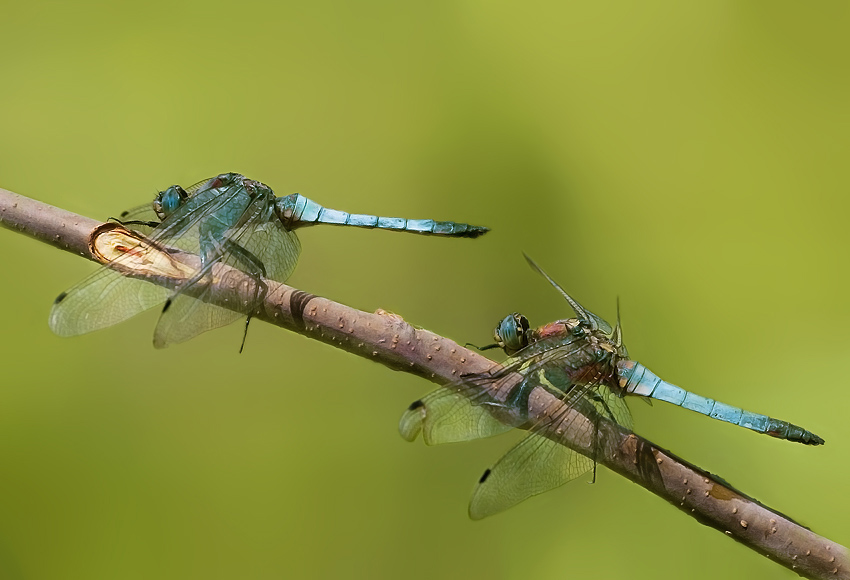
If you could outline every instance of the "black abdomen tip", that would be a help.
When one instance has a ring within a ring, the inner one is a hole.
[[[476,238],[490,231],[489,228],[481,226],[469,226],[468,230],[460,235],[463,237]]]
[[[822,445],[826,442],[820,437],[812,433],[808,432],[806,436],[803,441],[805,444],[814,445]]]

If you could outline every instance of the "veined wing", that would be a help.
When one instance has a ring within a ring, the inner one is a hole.
[[[478,374],[465,375],[458,381],[437,389],[411,405],[402,417],[399,426],[400,433],[407,441],[414,441],[421,432],[426,444],[431,445],[472,440],[492,436],[522,425],[527,420],[515,409],[515,403],[497,398],[496,393],[504,381],[516,380],[515,375],[521,375],[521,379],[512,389],[514,393],[523,393],[533,388],[532,382],[536,380],[535,371],[547,365],[554,365],[558,360],[569,357],[581,347],[578,337],[565,341],[561,339],[545,339],[534,343],[501,365],[495,365],[491,370]]]
[[[426,443],[433,444],[491,436],[515,427],[528,428],[529,434],[481,477],[470,503],[470,518],[479,519],[506,509],[532,496],[566,483],[593,467],[594,460],[545,437],[539,432],[554,429],[584,443],[584,447],[594,452],[597,443],[594,419],[608,419],[631,429],[631,417],[625,402],[602,383],[610,378],[611,368],[600,369],[595,352],[589,349],[583,336],[546,338],[531,344],[511,359],[487,372],[463,377],[460,382],[438,389],[412,405],[402,418],[399,428],[403,437],[412,441],[421,431]],[[529,423],[529,398],[536,387],[540,387],[555,397],[540,421]],[[515,382],[505,400],[496,400],[494,394],[505,381]],[[577,406],[580,416],[571,411]]]
[[[161,225],[161,220],[153,207],[153,203],[148,203],[132,208],[121,213],[117,221],[122,224],[151,238],[153,229]],[[192,185],[184,190],[190,198],[197,197],[197,193],[203,189],[208,189],[214,194],[209,197],[214,197],[215,189],[207,186],[216,178],[208,178]],[[216,210],[204,204],[209,200],[202,198],[197,198],[194,212],[202,206],[207,211]],[[191,208],[181,209],[180,213],[193,211]],[[180,232],[172,233],[172,237],[181,235]],[[165,219],[166,224],[177,220]],[[197,214],[195,218],[201,218],[204,214]]]
[[[223,187],[218,187],[196,190],[185,202],[163,221],[152,233],[150,239],[164,246],[175,247],[194,253],[200,253],[200,228],[211,217],[225,211],[237,215],[244,213],[252,206],[252,200],[241,183],[237,182]],[[197,188],[197,184],[190,189]]]
[[[73,336],[108,327],[123,321],[166,300],[172,290],[146,281],[123,276],[118,270],[123,266],[132,271],[134,261],[138,259],[138,253],[148,251],[137,242],[117,258],[59,296],[54,303],[49,319],[50,328],[59,336]],[[156,228],[146,242],[153,247],[178,247],[193,253],[199,253],[198,234],[198,224],[208,212],[214,211],[233,201],[239,193],[234,186],[222,191],[211,189],[199,192],[177,211]]]
[[[488,437],[508,431],[514,427],[510,422],[501,421],[494,416],[502,405],[486,392],[461,384],[439,388],[411,404],[402,416],[399,425],[399,431],[403,438],[412,443],[421,432],[425,443],[429,445],[466,441]]]
[[[108,261],[109,266],[101,267],[67,292],[63,292],[55,301],[49,319],[50,328],[59,336],[70,336],[84,333],[113,325],[162,302],[179,282],[193,271],[195,267],[180,260],[172,253],[148,240],[115,224],[107,224],[93,235],[92,252],[103,261]],[[129,278],[126,274],[139,276]]]
[[[523,254],[530,266],[542,276],[565,298],[579,318],[584,320],[591,321],[596,328],[609,335],[613,332],[611,325],[606,321],[597,315],[583,307],[556,282],[533,260],[525,253]]]
[[[269,214],[267,198],[255,197],[236,222],[236,226],[227,230],[217,239],[205,238],[201,246],[207,258],[203,267],[170,297],[164,308],[154,334],[154,346],[158,348],[185,341],[203,332],[229,324],[240,317],[254,312],[268,290],[263,278],[284,282],[294,270],[300,251],[300,244],[296,235],[284,228],[281,222]],[[226,308],[208,302],[217,264],[237,269],[248,275],[248,282],[240,290],[245,299]]]
[[[486,470],[477,484],[470,501],[468,513],[471,519],[477,520],[500,512],[521,502],[530,497],[544,492],[566,483],[591,470],[594,465],[594,460],[584,456],[556,442],[535,434],[529,434],[497,462],[493,467]]]
[[[523,439],[484,473],[477,484],[470,501],[469,514],[472,519],[480,519],[500,512],[533,496],[550,490],[569,482],[594,468],[597,451],[601,443],[598,439],[598,429],[592,419],[606,418],[630,427],[631,418],[625,401],[603,385],[590,385],[579,389],[572,397],[567,396],[554,406],[545,422],[538,422]],[[556,431],[569,433],[570,438],[587,441],[592,454],[586,456],[539,433],[545,427],[555,427]],[[571,407],[580,404],[582,413],[590,415],[591,422],[569,420]]]
[[[166,300],[171,290],[148,281],[126,277],[116,270],[104,266],[77,285],[59,295],[53,305],[49,318],[49,326],[54,333],[60,336],[75,336],[108,327],[128,319]]]

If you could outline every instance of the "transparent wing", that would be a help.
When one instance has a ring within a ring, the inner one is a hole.
[[[616,423],[624,427],[629,431],[633,430],[633,419],[625,399],[606,387],[600,387],[596,389],[594,402],[598,413],[603,417]]]
[[[128,319],[164,301],[171,291],[167,288],[143,280],[126,277],[119,272],[108,267],[102,267],[93,274],[59,296],[54,303],[49,318],[49,325],[52,331],[60,336],[75,336],[108,327]]]
[[[198,299],[181,293],[171,298],[163,310],[155,330],[153,343],[156,348],[164,348],[169,345],[184,342],[206,331],[227,325],[244,315],[244,313],[227,309],[203,301],[209,292],[205,289],[203,293]]]
[[[280,282],[285,282],[295,269],[301,250],[300,242],[295,233],[286,229],[275,216],[272,220],[259,224],[236,241],[247,251],[256,257],[265,267],[265,277]]]
[[[171,344],[183,342],[203,332],[229,324],[251,311],[259,299],[265,295],[265,286],[262,280],[264,273],[263,264],[246,253],[234,250],[239,246],[229,236],[237,237],[253,226],[248,219],[236,234],[225,233],[222,240],[213,240],[216,244],[215,254],[210,253],[210,247],[204,248],[207,259],[206,264],[170,296],[164,307],[154,333],[154,347],[163,348]],[[250,302],[234,303],[232,309],[225,308],[209,302],[212,289],[213,271],[216,264],[221,264],[244,271],[250,277],[248,285],[244,290],[248,295],[253,296]]]
[[[502,365],[488,372],[464,377],[468,390],[498,388],[499,384],[517,374],[521,376],[511,400],[519,417],[530,419],[529,412],[533,396],[535,405],[543,404],[534,390],[539,388],[553,396],[546,409],[535,412],[536,422],[527,421],[523,426],[530,434],[486,472],[475,489],[470,505],[470,518],[479,519],[506,509],[530,497],[566,483],[592,468],[598,447],[599,420],[608,420],[631,429],[632,419],[625,401],[607,386],[617,379],[612,360],[600,359],[598,351],[582,337],[552,337],[535,342]],[[562,434],[588,451],[589,457],[542,436],[543,430]]]
[[[518,361],[511,366],[519,367],[523,378],[521,390],[529,398],[533,389],[539,387],[554,397],[545,412],[538,412],[539,421],[525,425],[529,431],[534,432],[555,426],[559,432],[569,433],[575,438],[595,437],[595,433],[587,433],[586,428],[588,420],[602,419],[613,422],[631,430],[633,423],[629,409],[623,398],[607,385],[616,384],[617,379],[615,365],[592,360],[587,350],[579,345],[573,345],[572,349],[565,352],[560,349],[551,349],[535,359]],[[584,425],[580,429],[572,424],[577,419]],[[575,408],[579,414],[570,413]],[[527,406],[529,401],[520,399]]]
[[[214,240],[216,249],[212,254],[207,246],[201,250],[207,252],[207,261],[204,267],[188,282],[179,288],[167,302],[156,328],[154,336],[154,347],[161,348],[174,343],[184,342],[203,332],[229,324],[241,316],[252,314],[268,290],[262,277],[284,282],[294,270],[300,251],[300,244],[295,234],[285,229],[278,219],[268,220],[267,202],[266,198],[257,198],[233,221],[239,225],[220,234],[220,239]],[[208,302],[213,276],[213,268],[217,263],[240,270],[248,274],[250,282],[242,290],[250,299],[232,305],[232,308],[224,308]]]
[[[531,433],[505,455],[490,469],[486,470],[474,490],[469,507],[470,518],[477,520],[499,512],[513,506],[534,495],[542,493],[565,483],[592,469],[593,460],[542,436]]]
[[[222,206],[233,202],[235,196],[239,194],[239,190],[232,187],[222,192],[220,188],[213,188],[208,186],[217,178],[207,178],[185,189],[189,197],[189,201],[162,222],[156,213],[151,202],[132,208],[121,213],[117,221],[153,239],[161,242],[170,239],[192,237],[187,234],[205,215],[214,212]],[[156,234],[153,233],[154,228],[159,228]]]
[[[522,380],[513,387],[515,391],[529,392],[533,387],[543,385],[550,386],[564,394],[570,391],[574,384],[581,382],[585,384],[595,380],[591,373],[594,360],[593,353],[586,348],[587,344],[585,338],[578,336],[561,337],[556,336],[535,341],[508,359],[502,365],[495,365],[487,371],[481,373],[462,375],[458,388],[474,400],[481,397],[480,392],[499,390],[505,382],[516,382],[516,375],[522,376]],[[564,372],[568,368],[584,368],[582,372],[574,371],[571,377]]]
[[[518,372],[530,374],[543,367],[570,365],[574,366],[591,359],[586,350],[586,339],[582,336],[554,336],[536,340],[506,360],[501,368],[495,367],[487,373],[498,376]],[[464,379],[475,380],[475,375],[464,376]]]
[[[465,375],[459,381],[436,390],[411,405],[401,418],[399,428],[401,434],[407,441],[413,441],[421,432],[426,444],[436,444],[477,439],[492,436],[522,425],[525,421],[524,415],[510,408],[516,401],[497,400],[494,396],[503,381],[513,380],[517,373],[522,377],[521,381],[511,388],[516,392],[526,392],[541,384],[541,370],[548,370],[551,375],[563,361],[576,357],[576,351],[581,349],[582,344],[579,338],[542,339],[525,349],[517,356],[485,373]],[[561,384],[561,388],[566,390],[570,386]],[[547,381],[554,382],[552,376]]]
[[[556,403],[544,414],[545,418],[531,427],[527,436],[506,454],[491,468],[485,471],[474,491],[469,505],[469,514],[472,519],[480,519],[504,510],[529,498],[569,482],[593,468],[599,444],[597,423],[592,420],[602,418],[626,425],[631,425],[631,417],[624,400],[602,385],[591,384],[576,388]],[[590,452],[589,457],[544,436],[539,432],[545,428],[567,434],[572,439],[582,443]],[[582,421],[571,420],[570,408],[581,405]],[[586,421],[583,417],[589,417],[591,421]]]
[[[49,319],[49,325],[57,335],[70,336],[82,334],[114,325],[164,301],[171,292],[167,289],[142,280],[127,278],[114,270],[112,266],[130,264],[135,258],[132,251],[138,244],[111,263],[102,267],[97,271],[59,296],[54,303]],[[182,210],[177,212],[152,233],[150,240],[166,246],[173,245],[180,238],[183,249],[198,252],[197,236],[183,235],[195,227],[203,212],[227,202],[226,196],[216,197],[212,191],[206,195],[199,195],[199,199],[191,199]],[[132,211],[131,217],[143,216],[147,206],[141,206]]]
[[[403,438],[412,442],[421,433],[426,444],[430,445],[471,440],[493,436],[507,431],[520,425],[515,419],[517,415],[510,412],[500,412],[511,403],[495,399],[493,393],[499,390],[498,383],[516,372],[526,375],[518,389],[525,387],[529,380],[528,375],[547,360],[553,360],[567,356],[578,346],[577,340],[561,340],[557,343],[540,341],[522,351],[526,355],[508,359],[504,365],[497,365],[489,372],[463,376],[461,380],[436,390],[411,405],[400,420],[399,431]]]
[[[470,398],[474,393],[465,393],[457,388],[451,386],[437,389],[411,405],[401,418],[399,426],[400,435],[408,441],[414,441],[421,431],[425,443],[429,445],[465,441],[493,436],[510,430],[514,426],[497,420],[488,409],[486,403],[477,404]]]
[[[236,183],[226,187],[216,188],[198,191],[193,197],[189,197],[183,204],[156,227],[149,237],[153,241],[163,246],[176,247],[194,253],[200,253],[200,226],[211,216],[224,212],[240,214],[246,210],[249,204],[243,188],[240,184]]]
[[[527,254],[523,254],[530,266],[547,280],[568,302],[580,319],[591,321],[599,329],[610,336],[612,332],[612,328],[610,324],[602,318],[583,307],[574,299],[558,284],[538,265],[527,255]]]

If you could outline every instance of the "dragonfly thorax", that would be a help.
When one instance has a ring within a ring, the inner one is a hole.
[[[592,324],[588,321],[575,318],[555,321],[531,330],[527,317],[518,313],[512,313],[501,320],[494,330],[494,339],[496,343],[507,355],[511,356],[533,343],[546,339],[554,338],[585,339],[591,348],[599,351],[600,356],[621,354],[617,346],[611,343],[610,339],[605,333],[593,328]]]
[[[598,329],[594,329],[589,321],[574,318],[548,323],[529,332],[530,341],[534,343],[548,339],[567,341],[584,342],[588,351],[594,353],[594,357],[599,361],[608,360],[613,366],[621,353],[617,346],[611,342],[610,337]]]
[[[589,323],[574,318],[572,319],[560,320],[546,324],[532,331],[533,340],[539,340],[555,336],[571,336],[579,338],[588,336],[591,330]]]
[[[604,331],[594,327],[592,321],[575,318],[564,319],[548,323],[535,329],[530,329],[528,319],[519,313],[512,313],[501,320],[494,332],[494,337],[498,346],[502,348],[507,355],[514,357],[532,359],[543,356],[545,352],[572,344],[571,355],[563,360],[561,367],[566,376],[556,388],[565,389],[569,385],[582,383],[590,375],[611,388],[619,391],[615,376],[617,363],[623,356],[621,350]],[[591,366],[597,369],[589,375],[584,371]],[[582,371],[573,377],[573,371]]]

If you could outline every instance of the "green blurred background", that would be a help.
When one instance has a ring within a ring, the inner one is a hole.
[[[710,397],[801,424],[828,440],[823,449],[785,443],[664,405],[633,405],[637,431],[836,541],[848,544],[848,400],[848,199],[850,7],[846,2],[543,2],[445,1],[423,2],[3,2],[0,23],[0,186],[101,220],[146,201],[167,186],[234,170],[268,183],[281,195],[298,191],[330,207],[358,212],[467,221],[493,228],[476,242],[319,227],[301,234],[304,252],[291,284],[364,310],[383,308],[461,342],[486,343],[494,323],[509,311],[522,310],[537,324],[568,314],[565,302],[523,263],[525,250],[590,309],[613,319],[618,295],[629,352],[668,380]],[[477,477],[517,439],[516,434],[468,444],[432,448],[404,442],[395,431],[401,411],[433,385],[268,325],[253,324],[241,356],[239,323],[160,352],[150,345],[156,312],[84,337],[63,340],[51,334],[46,323],[51,301],[96,266],[8,231],[0,230],[4,270],[0,396],[0,578],[522,578],[795,577],[604,468],[593,486],[579,481],[480,523],[467,520],[467,499]]]

